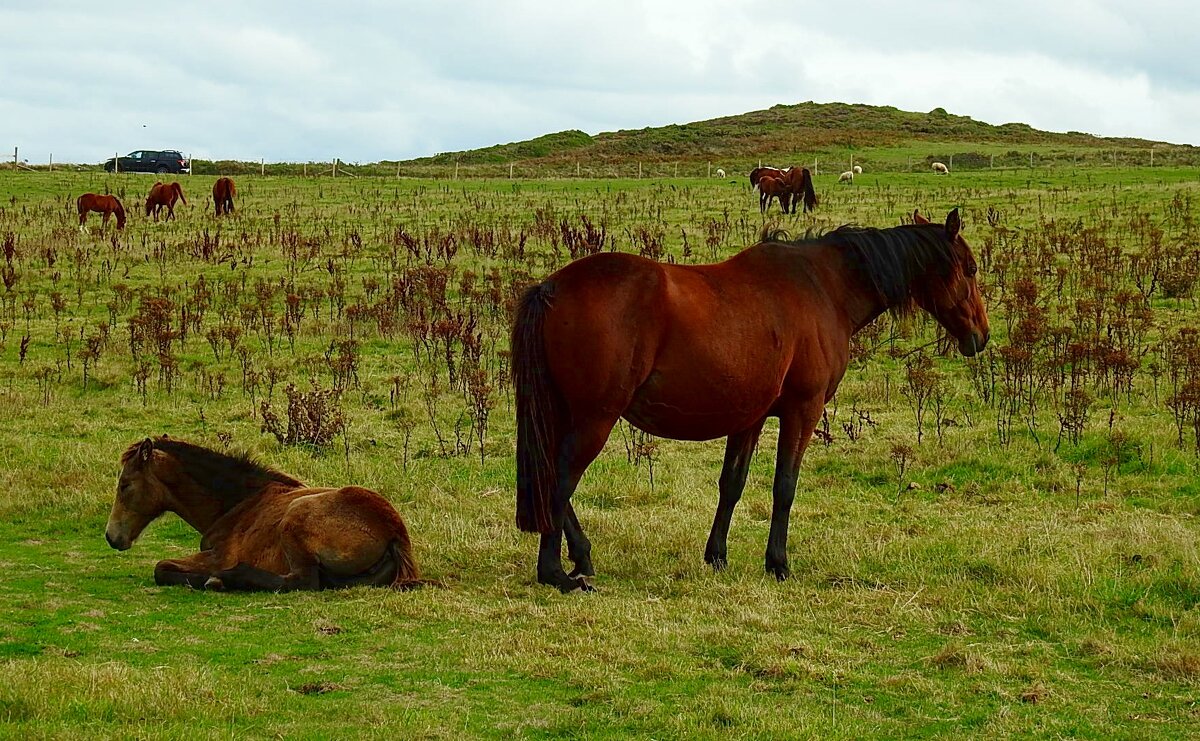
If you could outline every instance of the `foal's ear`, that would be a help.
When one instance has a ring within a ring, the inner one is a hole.
[[[154,441],[150,438],[146,438],[139,443],[136,453],[136,459],[141,463],[147,463],[151,458],[154,451]]]
[[[961,222],[958,209],[954,208],[948,215],[945,223],[946,233],[951,240],[955,239],[958,235],[961,229]]]
[[[923,216],[919,213],[919,209],[914,209],[912,216],[914,224],[930,224],[929,220]]]

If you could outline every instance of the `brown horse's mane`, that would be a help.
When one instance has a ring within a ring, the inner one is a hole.
[[[164,437],[148,440],[154,450],[165,452],[178,462],[179,468],[198,484],[208,490],[228,507],[257,494],[270,484],[277,483],[292,487],[300,487],[304,484],[293,477],[257,462],[246,452],[224,453],[180,440]],[[147,439],[130,446],[122,455],[120,461],[123,466],[142,450]]]
[[[912,224],[883,229],[846,225],[830,231],[808,230],[803,238],[794,239],[784,230],[764,231],[760,242],[797,247],[832,244],[846,256],[848,264],[883,297],[890,308],[903,312],[910,309],[914,284],[931,270],[936,270],[941,275],[947,275],[960,261],[952,247],[953,243],[942,224]]]

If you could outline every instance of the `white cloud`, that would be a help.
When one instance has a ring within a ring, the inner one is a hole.
[[[203,157],[372,160],[416,156],[516,140],[567,128],[596,131],[689,121],[804,100],[863,102],[923,111],[938,106],[994,123],[1022,121],[1041,128],[1196,142],[1195,121],[1200,119],[1200,68],[1189,57],[1200,41],[1200,15],[1188,2],[1081,0],[1011,0],[1001,6],[938,0],[903,5],[874,0],[853,3],[689,2],[481,2],[403,4],[274,2],[167,6],[148,16],[140,3],[116,1],[99,6],[50,1],[28,10],[0,9],[6,39],[0,53],[0,148],[18,144],[30,159],[98,161],[117,149],[173,146]]]

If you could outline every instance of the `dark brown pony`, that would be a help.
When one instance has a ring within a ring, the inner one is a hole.
[[[118,229],[123,229],[126,221],[125,211],[119,199],[111,195],[100,195],[92,193],[87,193],[80,196],[77,200],[80,230],[84,230],[87,218],[89,212],[98,212],[103,214],[102,227],[106,227],[111,215],[115,214]]]
[[[106,541],[115,549],[128,550],[147,524],[165,512],[174,512],[202,534],[199,553],[186,559],[159,561],[154,574],[156,584],[231,590],[311,590],[357,586],[411,587],[421,583],[405,523],[388,501],[375,492],[360,487],[308,488],[295,478],[263,466],[244,456],[233,456],[165,437],[137,442],[124,452],[116,497],[105,532]]]
[[[767,174],[759,178],[757,185],[760,196],[760,212],[765,213],[770,207],[772,200],[778,198],[783,213],[788,213],[791,196],[790,189],[783,178]]]
[[[230,214],[234,212],[234,197],[236,194],[236,190],[233,180],[227,177],[221,177],[214,183],[212,194],[215,210],[215,215]]]
[[[179,182],[167,184],[156,182],[148,194],[145,204],[145,210],[146,216],[153,215],[156,222],[162,209],[166,206],[168,213],[166,219],[174,219],[173,209],[176,202],[180,199],[186,206],[187,202]]]
[[[905,311],[915,304],[931,314],[957,341],[962,354],[972,356],[988,343],[988,319],[975,279],[976,263],[961,233],[957,209],[940,225],[924,223],[885,229],[843,227],[823,235],[791,242],[771,237],[716,265],[667,265],[629,254],[601,253],[575,261],[524,293],[516,315],[511,345],[517,416],[517,524],[522,530],[541,533],[537,580],[564,590],[591,588],[583,578],[594,574],[589,546],[570,501],[583,473],[603,447],[615,423],[622,417],[654,436],[688,441],[728,437],[719,487],[720,496],[704,559],[718,570],[726,564],[728,530],[761,429],[770,415],[780,419],[771,524],[765,559],[766,570],[781,580],[789,576],[786,539],[801,457],[850,360],[850,336],[887,310]],[[576,568],[570,575],[563,569],[560,552],[563,535]]]

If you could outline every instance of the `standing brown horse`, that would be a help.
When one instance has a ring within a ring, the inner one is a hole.
[[[84,193],[77,200],[80,230],[84,231],[87,218],[89,212],[98,212],[103,214],[102,227],[106,227],[111,215],[115,214],[118,229],[123,229],[126,221],[125,211],[119,199],[111,195],[100,195],[92,193]]]
[[[769,415],[780,419],[771,524],[765,559],[766,570],[781,580],[790,575],[785,544],[802,454],[850,362],[850,337],[886,310],[906,311],[914,304],[931,314],[958,342],[960,352],[971,357],[988,343],[989,323],[975,278],[976,263],[961,233],[957,209],[940,225],[921,223],[886,229],[843,227],[821,236],[792,242],[769,238],[718,264],[692,266],[661,264],[630,254],[602,253],[571,263],[525,293],[516,314],[511,345],[517,416],[517,524],[522,530],[541,533],[537,580],[564,590],[591,588],[582,577],[594,575],[589,544],[569,501],[584,471],[602,449],[614,425],[622,417],[651,435],[688,441],[728,437],[719,487],[720,497],[704,559],[718,570],[726,565],[728,530],[761,429]],[[564,533],[575,568],[570,575],[563,569],[560,550]]]
[[[812,182],[811,172],[806,168],[797,168],[793,167],[788,170],[784,178],[792,197],[791,208],[791,213],[795,213],[797,203],[803,202],[805,213],[811,212],[819,203]]]
[[[790,190],[783,178],[765,174],[759,178],[757,186],[760,196],[760,212],[764,213],[768,210],[773,199],[778,198],[783,213],[788,213],[791,195]]]
[[[159,214],[164,206],[168,209],[167,220],[174,219],[173,209],[176,202],[180,199],[186,206],[187,202],[179,182],[167,184],[156,182],[148,194],[145,204],[145,212],[147,217],[153,213],[155,221],[159,219]]]
[[[768,177],[776,178],[782,180],[785,185],[788,196],[787,203],[782,197],[780,200],[784,213],[789,213],[795,213],[796,203],[804,202],[804,212],[810,212],[820,203],[813,187],[811,173],[807,168],[789,167],[785,169],[760,166],[752,170],[749,177],[752,186],[760,191],[760,210],[764,210],[762,195],[762,179]]]
[[[221,177],[214,184],[212,192],[216,217],[225,214],[232,214],[234,210],[234,197],[236,194],[236,190],[233,180],[227,177]]]
[[[147,524],[165,512],[174,512],[202,534],[199,553],[186,559],[159,561],[154,574],[156,584],[231,590],[311,590],[357,586],[387,586],[405,588],[421,584],[405,523],[389,502],[375,492],[358,487],[310,488],[291,477],[258,464],[244,456],[232,456],[165,437],[137,442],[124,452],[116,499],[104,535],[113,549],[128,550]]]

